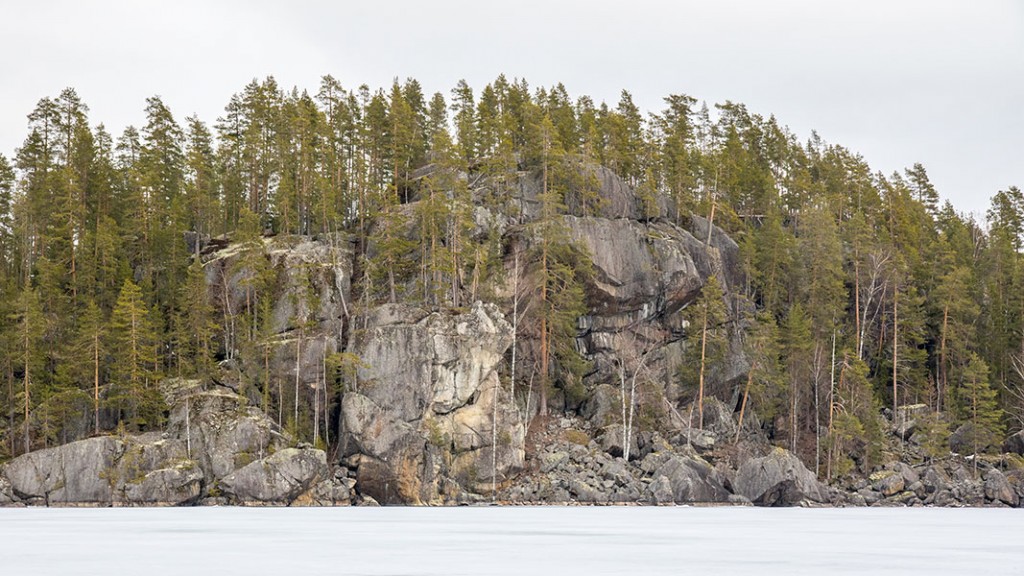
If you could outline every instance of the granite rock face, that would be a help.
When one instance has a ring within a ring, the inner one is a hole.
[[[367,328],[353,340],[351,349],[365,365],[359,370],[358,385],[343,396],[342,408],[346,441],[350,452],[358,453],[358,483],[362,492],[384,504],[401,502],[412,503],[443,501],[450,481],[463,490],[479,491],[523,467],[525,430],[517,406],[508,399],[509,390],[501,384],[496,370],[512,340],[512,329],[496,306],[477,303],[463,314],[428,313],[417,308],[401,305],[387,305],[374,309],[362,321]],[[498,478],[492,478],[492,452]],[[498,432],[496,445],[492,431],[496,424]]]
[[[265,414],[245,404],[244,399],[225,387],[203,385],[197,381],[167,380],[162,387],[171,410],[166,431],[132,435],[94,437],[19,456],[0,467],[0,504],[107,506],[164,506],[197,504],[213,494],[228,494],[232,503],[288,505],[312,489],[317,482],[327,477],[326,455],[322,450],[289,448],[290,441]]]
[[[114,487],[116,480],[112,473],[125,450],[125,442],[113,437],[99,437],[84,440],[49,449],[34,451],[14,459],[7,463],[0,472],[10,484],[12,494],[19,500],[35,504],[82,504],[111,505],[114,499]]]
[[[264,238],[253,244],[230,244],[203,259],[207,286],[218,320],[228,328],[221,345],[223,356],[234,361],[239,355],[239,343],[235,333],[242,329],[234,318],[259,306],[249,286],[253,283],[255,262],[260,264],[274,289],[270,310],[257,312],[270,314],[269,346],[266,352],[272,379],[298,383],[303,386],[313,386],[323,378],[323,357],[344,348],[342,337],[351,313],[351,288],[354,260],[351,238],[342,233],[316,236],[287,236]]]

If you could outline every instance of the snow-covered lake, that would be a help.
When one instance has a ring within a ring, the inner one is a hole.
[[[810,575],[839,574],[1024,574],[1024,510],[990,509],[767,509],[745,508],[540,508],[366,508],[304,509],[256,508],[93,509],[0,509],[0,573],[9,576],[77,575],[271,575],[308,574],[480,576],[705,574]]]

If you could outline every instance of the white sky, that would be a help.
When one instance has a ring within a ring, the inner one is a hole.
[[[0,0],[0,152],[10,157],[26,136],[26,117],[39,99],[73,86],[91,109],[91,123],[103,122],[116,137],[127,124],[142,125],[145,97],[160,95],[179,121],[194,113],[212,125],[231,95],[255,77],[274,75],[282,86],[317,90],[320,76],[331,73],[347,88],[389,86],[393,78],[417,77],[426,92],[448,91],[463,77],[477,90],[500,74],[526,78],[534,87],[562,81],[574,97],[585,93],[614,105],[622,88],[630,89],[641,108],[660,111],[664,95],[683,92],[711,104],[728,100],[745,103],[751,112],[775,116],[804,140],[815,128],[824,139],[861,153],[874,169],[889,173],[922,161],[940,193],[963,211],[983,212],[995,191],[1024,183],[1024,3],[1011,0],[870,0],[827,2],[809,0],[688,2],[667,0],[521,0],[501,3],[465,0],[332,2],[309,0],[274,1]]]

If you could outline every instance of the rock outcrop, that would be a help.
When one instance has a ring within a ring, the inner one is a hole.
[[[351,317],[351,288],[354,258],[351,238],[341,233],[317,237],[295,236],[264,238],[257,244],[230,244],[203,259],[207,285],[219,320],[227,328],[220,353],[232,361],[240,354],[237,333],[243,329],[236,318],[250,311],[269,314],[267,361],[273,379],[295,383],[297,374],[299,384],[308,387],[314,385],[323,378],[323,356],[343,349],[347,318]],[[259,310],[252,287],[256,282],[253,262],[257,261],[273,290],[269,310]],[[255,403],[257,397],[247,398]]]
[[[382,503],[436,503],[454,495],[451,488],[481,492],[523,466],[525,432],[521,415],[498,378],[497,368],[512,340],[512,329],[496,306],[477,302],[468,312],[457,315],[427,312],[405,305],[387,305],[374,309],[358,323],[366,327],[354,338],[350,350],[362,360],[357,385],[345,394],[342,405],[346,444],[350,453],[357,453],[358,484],[361,491]],[[494,425],[498,430],[496,446],[492,441]],[[496,469],[492,471],[492,450]]]
[[[212,496],[223,496],[228,503],[289,505],[304,497],[309,500],[318,484],[329,477],[325,454],[322,450],[289,448],[290,441],[264,413],[245,405],[245,399],[225,388],[202,386],[198,381],[170,380],[164,383],[164,393],[172,409],[166,431],[134,435],[100,436],[22,455],[0,466],[0,503],[19,503],[31,505],[122,506],[192,505]],[[336,494],[348,499],[348,491],[332,492],[321,486],[318,503],[324,504]]]

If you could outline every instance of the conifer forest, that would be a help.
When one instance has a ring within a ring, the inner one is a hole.
[[[382,88],[344,86],[328,75],[313,90],[281,87],[272,77],[253,81],[229,99],[220,118],[180,117],[158,96],[144,101],[145,123],[112,135],[73,88],[42,98],[29,114],[23,143],[10,157],[0,156],[0,461],[93,436],[160,431],[170,416],[161,383],[173,379],[219,382],[230,386],[294,438],[342,459],[346,454],[343,397],[372,366],[351,344],[365,338],[366,315],[391,302],[446,315],[465,314],[480,302],[496,305],[515,331],[498,369],[501,385],[526,422],[582,412],[599,385],[612,390],[609,419],[639,430],[658,430],[674,412],[704,429],[705,403],[715,396],[743,423],[755,422],[769,442],[792,452],[822,480],[880,464],[893,449],[891,428],[900,414],[916,411],[915,449],[930,459],[948,454],[955,431],[973,454],[1002,452],[1005,438],[1024,427],[1024,193],[1014,185],[979,192],[992,197],[985,215],[965,215],[943,200],[921,163],[887,175],[872,169],[857,152],[817,135],[795,135],[777,118],[733,102],[706,104],[686,94],[668,94],[658,110],[640,110],[627,90],[608,103],[502,76],[482,88],[460,82],[448,93],[427,94],[413,78]],[[611,364],[582,342],[594,309],[616,312],[600,295],[632,282],[605,274],[579,233],[580,218],[621,216],[641,222],[646,245],[656,246],[665,225],[689,229],[708,250],[720,234],[735,241],[734,257],[717,261],[693,298],[661,294],[650,301],[678,303],[629,317],[664,314],[664,333],[629,332],[631,356]],[[309,240],[351,255],[343,298],[336,344],[314,347],[324,296],[319,268],[281,265],[270,247]],[[684,350],[676,363],[653,351],[671,339]],[[495,422],[493,446],[509,441]],[[300,377],[299,360],[318,369]],[[656,383],[672,401],[647,391]]]

